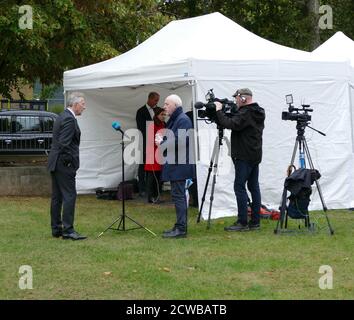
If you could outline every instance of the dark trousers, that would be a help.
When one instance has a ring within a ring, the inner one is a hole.
[[[146,173],[144,169],[144,164],[139,164],[138,173],[138,181],[139,195],[142,195],[146,190]]]
[[[185,180],[181,180],[177,181],[171,181],[171,193],[172,201],[174,202],[176,211],[176,219],[175,228],[176,228],[182,231],[187,231],[187,203],[185,191]]]
[[[247,225],[247,207],[248,197],[246,189],[246,181],[247,183],[247,187],[251,194],[252,199],[251,214],[251,223],[256,224],[260,224],[260,218],[261,196],[258,179],[259,173],[259,168],[258,164],[253,164],[246,161],[233,159],[234,164],[235,168],[235,174],[234,189],[236,197],[238,209],[238,217],[237,222],[243,225]]]
[[[161,185],[160,179],[161,171],[146,171],[146,186],[147,198],[148,200],[152,200],[152,198],[157,198],[159,194],[160,190],[160,183]]]
[[[61,230],[65,233],[70,233],[74,231],[74,226],[73,228],[75,211],[76,194],[76,171],[71,168],[66,168],[59,160],[58,162],[56,170],[57,171],[51,172],[52,185],[51,208],[51,226],[53,233]]]
[[[192,202],[191,206],[194,207],[198,207],[198,200],[197,183],[197,179],[192,179],[193,183],[189,188],[189,193],[192,200]]]

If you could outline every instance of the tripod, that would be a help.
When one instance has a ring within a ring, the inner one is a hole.
[[[124,133],[125,132],[121,131],[122,135],[122,140],[121,144],[122,148],[121,154],[122,152],[122,160],[121,158],[122,166],[122,184],[121,184],[123,189],[122,192],[122,214],[107,227],[104,231],[99,234],[97,238],[99,238],[105,232],[109,229],[115,230],[118,231],[125,231],[143,228],[144,229],[150,233],[155,236],[157,236],[156,234],[136,221],[134,220],[125,213],[125,188],[124,161],[124,154],[125,146],[124,137]],[[138,227],[130,228],[131,229],[126,229],[126,218],[134,223],[139,226]],[[118,221],[119,223],[117,227],[118,228],[113,228],[112,226],[117,223]]]
[[[294,167],[294,162],[297,150],[299,150],[299,163],[301,168],[306,168],[306,164],[305,155],[307,158],[310,169],[314,170],[314,166],[311,157],[309,149],[304,135],[306,126],[313,130],[323,135],[325,135],[324,133],[308,125],[307,121],[297,121],[297,135],[295,144],[289,168]],[[287,195],[287,191],[284,185],[281,201],[280,212],[280,218],[277,223],[274,233],[277,234],[287,229],[288,219],[288,213],[286,209]],[[327,209],[318,180],[316,177],[315,182],[319,195],[330,233],[332,235],[334,234],[334,230],[331,226],[329,219],[326,213]],[[313,226],[311,226],[310,219],[308,214],[304,218],[305,222],[305,226],[311,231]]]
[[[207,229],[211,228],[210,227],[210,223],[212,207],[213,202],[214,198],[214,194],[216,181],[216,177],[218,169],[218,165],[220,150],[221,145],[223,144],[224,134],[224,128],[217,126],[218,130],[218,135],[215,139],[214,145],[213,149],[207,177],[202,198],[202,202],[200,208],[197,220],[197,223],[201,222],[200,221],[202,211],[208,186],[211,173],[212,169],[213,170],[213,174],[212,187],[210,197],[210,201],[208,219]]]

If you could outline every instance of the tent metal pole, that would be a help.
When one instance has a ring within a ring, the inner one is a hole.
[[[194,134],[195,148],[194,152],[195,162],[199,161],[200,159],[199,144],[198,131],[199,127],[198,129],[197,113],[195,108],[194,107],[195,104],[197,100],[197,92],[196,90],[197,80],[193,80],[193,83],[191,84],[192,88],[192,104],[193,120]]]
[[[64,89],[63,95],[64,93],[64,111],[66,107],[67,97],[66,93],[67,93]]]
[[[354,103],[353,99],[354,95],[354,85],[350,84],[349,83],[348,88],[350,111],[351,127],[352,149],[353,154],[354,152],[354,117],[353,113]]]

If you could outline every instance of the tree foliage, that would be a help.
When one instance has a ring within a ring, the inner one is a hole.
[[[76,0],[28,0],[26,1],[0,1],[0,36],[1,40],[0,55],[0,94],[9,97],[12,89],[18,90],[22,80],[32,83],[37,79],[44,85],[60,83],[65,70],[79,67],[108,59],[132,48],[158,30],[169,21],[169,17],[162,14],[157,10],[158,0],[119,0],[92,1]],[[19,24],[20,15],[19,8],[23,5],[31,5],[33,12],[33,29],[20,29]]]
[[[352,21],[354,6],[354,0],[179,0],[99,0],[95,1],[75,0],[0,0],[0,94],[10,97],[11,89],[18,89],[22,80],[32,83],[37,79],[45,86],[60,83],[65,70],[79,67],[105,60],[127,51],[146,39],[173,19],[192,17],[218,11],[254,33],[271,41],[287,46],[310,51],[316,43],[325,41],[337,31],[342,31],[354,40],[354,25]],[[319,30],[318,25],[319,14],[311,9],[315,5],[330,5],[333,11],[333,29]],[[30,5],[33,9],[33,29],[19,29],[19,7],[23,5]]]
[[[332,8],[333,14],[333,29],[329,29],[321,30],[320,35],[321,33],[321,42],[325,41],[338,31],[342,31],[349,37],[354,41],[354,25],[353,21],[354,13],[354,0],[321,0],[320,3],[322,5],[328,5]]]
[[[218,11],[252,32],[271,41],[294,48],[311,51],[313,48],[313,44],[316,39],[316,28],[318,28],[319,12],[313,12],[310,8],[312,2],[318,2],[318,5],[330,5],[333,10],[333,16],[334,22],[333,29],[319,30],[321,42],[325,41],[337,31],[342,31],[354,40],[354,25],[352,21],[354,12],[354,0],[261,0],[257,1],[251,0],[206,0],[202,1],[192,0],[170,0],[165,2],[161,6],[162,11],[174,15],[179,18],[191,17]]]

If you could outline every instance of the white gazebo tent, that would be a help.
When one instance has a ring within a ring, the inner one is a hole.
[[[352,131],[352,138],[354,141],[354,41],[350,38],[346,36],[343,32],[339,31],[312,52],[313,56],[317,58],[325,59],[329,60],[334,59],[349,59],[352,69],[352,74],[350,83],[348,83],[348,87],[350,100],[351,109]],[[352,191],[354,188],[354,170],[350,170],[352,177],[351,179],[352,183]],[[354,202],[349,206],[354,207]],[[354,157],[354,148],[353,150],[353,159]]]
[[[229,97],[238,87],[250,87],[254,93],[254,98],[266,109],[266,119],[264,135],[264,155],[260,170],[260,180],[263,202],[277,208],[279,204],[286,168],[290,160],[296,137],[295,123],[281,120],[281,112],[286,110],[285,95],[290,93],[294,95],[296,105],[305,102],[314,108],[312,125],[328,134],[326,138],[308,130],[306,135],[315,166],[322,173],[321,184],[328,208],[346,208],[353,198],[347,173],[351,168],[352,137],[347,128],[351,126],[347,86],[350,76],[348,63],[341,61],[323,61],[308,53],[278,45],[254,35],[219,13],[172,22],[137,47],[122,55],[106,61],[64,73],[64,92],[79,90],[85,92],[88,108],[79,121],[82,133],[81,154],[81,167],[78,173],[78,191],[91,193],[95,188],[116,186],[121,179],[120,164],[120,136],[111,129],[111,121],[119,119],[123,129],[135,128],[135,112],[145,101],[149,91],[159,91],[162,99],[172,93],[180,94],[187,112],[197,100],[205,101],[204,96],[211,87],[218,98]],[[233,168],[225,146],[221,151],[212,218],[237,214],[233,189]],[[203,121],[194,121],[199,134],[196,140],[198,191],[200,198],[203,192],[216,133],[214,124],[207,124]],[[126,165],[126,175],[131,179],[136,173],[136,165]],[[316,192],[312,201],[312,208],[322,208]],[[207,216],[209,198],[208,194],[202,217]],[[230,136],[229,130],[225,130],[225,136]]]

